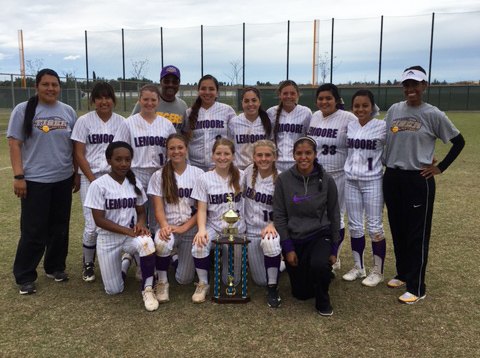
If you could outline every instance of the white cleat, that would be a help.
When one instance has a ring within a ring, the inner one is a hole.
[[[366,276],[366,274],[365,269],[361,269],[355,266],[351,269],[351,270],[342,276],[343,280],[348,281],[354,281],[359,278],[365,278]]]
[[[201,282],[197,283],[195,283],[196,287],[195,293],[192,296],[192,301],[195,303],[201,303],[205,302],[207,296],[209,291],[209,285],[205,283]]]

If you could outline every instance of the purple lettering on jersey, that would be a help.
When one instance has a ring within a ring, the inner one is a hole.
[[[234,196],[234,193],[213,194],[208,194],[208,203],[211,204],[220,204],[227,203],[228,201],[228,197],[230,196],[234,197],[234,202],[239,202],[243,194],[241,191],[240,193]]]
[[[120,198],[118,199],[105,199],[105,209],[110,210],[123,209],[128,208],[132,208],[136,207],[136,203],[137,199],[135,198]]]
[[[88,142],[91,144],[98,144],[111,143],[113,140],[114,136],[111,134],[91,134],[89,135],[88,136]]]
[[[241,135],[236,135],[235,138],[237,144],[254,143],[259,140],[267,139],[265,134],[239,134]]]
[[[278,132],[300,133],[304,132],[303,131],[303,125],[301,124],[295,124],[285,123],[279,125],[279,129]]]
[[[245,197],[254,201],[269,205],[273,205],[273,196],[269,194],[267,194],[255,191],[254,189],[247,186],[246,192],[245,193]]]
[[[134,143],[135,147],[155,146],[159,146],[164,147],[166,146],[166,138],[165,138],[161,136],[142,136],[140,137],[134,137]]]
[[[178,194],[177,194],[179,198],[190,198],[191,194],[193,190],[192,188],[178,188]]]
[[[307,135],[312,136],[320,137],[333,138],[337,138],[338,133],[338,129],[326,128],[314,127],[310,127],[308,131]]]
[[[221,120],[200,120],[202,121],[197,121],[195,128],[195,130],[200,129],[220,128],[225,128],[225,122]]]
[[[347,147],[351,149],[357,149],[376,150],[377,148],[377,140],[375,139],[372,140],[368,139],[361,139],[347,138]]]

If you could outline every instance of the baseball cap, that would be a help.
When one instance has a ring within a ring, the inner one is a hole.
[[[406,70],[402,75],[401,83],[402,81],[402,83],[407,80],[414,80],[420,82],[424,81],[428,81],[426,74],[421,71],[413,69],[408,69],[410,70]]]
[[[161,69],[160,80],[164,78],[165,76],[169,75],[173,75],[179,79],[180,81],[180,70],[176,67],[172,65],[168,65],[164,67]]]

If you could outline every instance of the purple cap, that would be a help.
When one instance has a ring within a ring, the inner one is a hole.
[[[164,67],[163,67],[161,72],[160,79],[160,80],[164,78],[165,76],[169,75],[173,75],[179,79],[180,81],[180,70],[176,67],[172,65],[168,65]]]

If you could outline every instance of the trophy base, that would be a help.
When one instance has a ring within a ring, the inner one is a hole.
[[[212,297],[212,301],[219,304],[239,304],[246,303],[250,302],[250,297],[248,296],[244,298],[242,297],[225,297],[221,296],[223,297]]]

